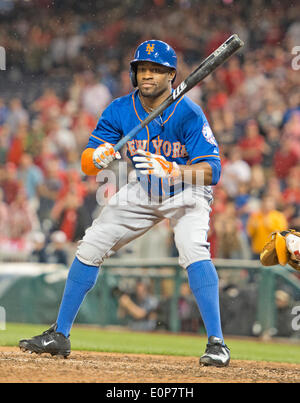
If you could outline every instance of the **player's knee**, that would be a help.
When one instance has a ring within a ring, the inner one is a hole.
[[[175,232],[174,237],[174,239],[176,246],[179,250],[188,251],[196,248],[198,249],[208,245],[208,244],[205,237],[200,234],[197,234],[197,236],[195,236],[189,232],[188,231],[184,232],[180,231],[179,232]]]
[[[192,262],[200,260],[205,260],[210,259],[209,243],[206,241],[206,236],[199,234],[197,238],[186,233],[184,234],[175,234],[174,239],[179,255],[179,260],[182,266],[186,267]]]
[[[82,263],[93,266],[100,266],[103,261],[103,258],[97,247],[91,244],[84,241],[80,241],[77,249],[76,256]]]

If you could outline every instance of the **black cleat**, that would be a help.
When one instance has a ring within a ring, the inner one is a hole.
[[[222,339],[218,338],[214,336],[209,337],[205,352],[200,358],[199,363],[205,366],[209,366],[224,367],[229,365],[230,359],[230,351],[227,346],[222,344],[223,343]]]
[[[53,324],[50,328],[41,334],[30,339],[24,339],[19,341],[19,346],[22,351],[28,351],[31,353],[38,353],[36,354],[48,353],[53,356],[60,355],[66,358],[71,353],[71,347],[70,340],[61,333],[56,332],[57,324]]]

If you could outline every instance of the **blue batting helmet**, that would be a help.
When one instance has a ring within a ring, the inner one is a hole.
[[[137,80],[136,76],[137,68],[137,63],[141,61],[153,62],[176,70],[177,68],[177,57],[175,52],[171,46],[166,43],[162,41],[156,40],[148,40],[139,45],[135,52],[134,59],[130,63],[130,75],[133,86],[137,88]],[[175,79],[175,76],[172,81],[172,83]]]

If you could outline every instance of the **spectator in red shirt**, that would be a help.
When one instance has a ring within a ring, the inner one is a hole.
[[[226,92],[225,85],[222,81],[222,75],[220,72],[220,76],[216,76],[215,80],[211,80],[206,83],[207,97],[207,109],[210,113],[215,110],[223,109],[226,105],[228,101],[228,96]]]
[[[299,175],[299,171],[298,167],[293,168],[295,169],[291,169],[287,177],[287,186],[282,195],[284,202],[291,204],[296,204],[300,205],[300,186]]]
[[[61,103],[55,92],[52,88],[46,88],[44,92],[40,98],[39,98],[33,103],[32,108],[34,111],[40,113],[42,121],[46,121],[49,117],[50,112],[52,107],[59,108],[60,108]]]
[[[257,122],[253,118],[246,123],[245,134],[239,143],[239,146],[242,152],[242,159],[248,163],[251,166],[262,163],[265,146],[265,142],[264,137],[260,134],[259,129]]]
[[[300,112],[299,110],[293,113],[292,113],[290,118],[283,128],[283,140],[286,141],[290,141],[292,145],[292,147],[295,153],[297,153],[297,155],[300,159]]]
[[[9,206],[16,199],[20,189],[20,183],[17,177],[18,174],[16,166],[12,163],[7,163],[1,173],[0,178],[0,185],[4,192],[4,200]]]
[[[49,162],[53,161],[55,165],[58,161],[58,156],[56,155],[56,151],[52,141],[49,137],[45,137],[42,141],[41,148],[39,153],[34,159],[34,163],[42,170],[45,175],[48,169]]]
[[[10,162],[16,164],[14,165],[19,165],[26,146],[26,139],[28,135],[28,129],[27,124],[25,125],[20,125],[15,135],[13,136],[11,145],[7,154],[7,162]]]
[[[230,94],[234,93],[236,89],[240,86],[244,79],[244,75],[243,71],[240,66],[239,58],[237,57],[232,57],[228,62],[228,68],[225,70],[224,79],[227,89],[228,93]]]
[[[87,210],[83,205],[83,202],[80,196],[72,188],[67,195],[63,198],[59,200],[52,210],[52,217],[51,217],[54,222],[54,229],[59,230],[65,233],[67,240],[72,242],[77,241],[84,235],[86,229],[91,223],[91,218]]]
[[[71,129],[73,133],[77,143],[79,149],[83,149],[85,147],[86,143],[88,140],[90,132],[93,131],[97,124],[97,122],[94,116],[90,114],[86,111],[81,109],[78,109],[73,119],[72,125]]]
[[[284,179],[288,176],[291,169],[293,167],[300,161],[295,151],[293,150],[291,140],[287,140],[285,141],[281,141],[281,147],[275,152],[273,161],[273,165],[276,176],[280,179]]]
[[[70,192],[77,195],[80,199],[82,201],[86,193],[86,188],[81,179],[80,175],[77,170],[74,170],[70,169],[69,171],[65,172],[65,175],[63,179],[63,185],[58,195],[58,199],[60,200],[67,196]]]

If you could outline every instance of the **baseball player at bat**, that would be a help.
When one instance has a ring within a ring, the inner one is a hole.
[[[213,200],[212,186],[217,184],[221,171],[219,149],[209,124],[201,108],[187,97],[182,96],[139,132],[136,137],[127,142],[127,154],[136,169],[137,180],[126,185],[116,193],[87,230],[83,238],[78,244],[77,253],[69,272],[56,323],[41,335],[20,342],[20,348],[34,352],[66,356],[70,354],[70,331],[79,309],[86,295],[95,285],[102,262],[126,244],[140,236],[164,219],[168,219],[174,232],[174,238],[179,254],[179,263],[187,272],[189,284],[198,305],[207,333],[208,341],[205,353],[200,357],[200,364],[218,366],[228,366],[230,359],[230,352],[224,341],[221,326],[218,287],[218,276],[211,259],[207,234],[209,227],[209,217]],[[90,136],[86,149],[82,152],[82,170],[87,175],[97,175],[100,170],[107,168],[114,159],[121,159],[120,154],[113,149],[115,144],[141,122],[171,94],[177,68],[177,59],[175,51],[166,43],[156,40],[150,40],[139,45],[130,64],[131,80],[135,91],[112,102],[102,114],[95,129]]]

